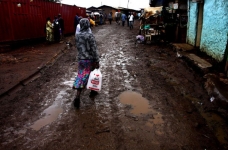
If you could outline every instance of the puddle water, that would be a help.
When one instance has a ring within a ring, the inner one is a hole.
[[[59,115],[59,114],[63,112],[63,109],[61,108],[57,105],[53,105],[49,107],[42,112],[45,113],[45,117],[38,120],[31,126],[30,127],[34,130],[38,130],[44,126],[51,123],[57,119]]]
[[[146,123],[145,125],[149,127],[153,127],[153,125],[157,125],[165,123],[164,122],[164,120],[162,118],[162,114],[159,113],[155,110],[151,108],[150,109],[149,101],[146,99],[142,97],[142,95],[136,92],[130,91],[126,91],[119,95],[120,102],[123,104],[131,105],[132,107],[131,111],[130,112],[135,115],[147,114],[151,114],[153,115],[153,119],[149,119]]]
[[[146,114],[152,111],[153,110],[149,108],[149,103],[147,99],[143,98],[141,94],[134,92],[130,91],[126,91],[119,95],[120,102],[123,104],[127,104],[132,106],[132,108],[131,113],[136,115],[145,114]]]
[[[34,130],[38,130],[44,126],[51,123],[57,119],[59,115],[60,114],[64,111],[63,110],[60,106],[61,103],[63,99],[63,96],[67,94],[65,91],[60,91],[57,96],[55,100],[56,102],[52,105],[43,111],[43,112],[41,113],[46,115],[42,118],[38,120],[31,126],[30,127]]]

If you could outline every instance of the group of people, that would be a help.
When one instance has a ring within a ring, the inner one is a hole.
[[[58,14],[58,16],[55,16],[53,21],[52,22],[50,17],[47,18],[46,23],[45,29],[46,31],[46,40],[49,42],[60,42],[60,40],[62,40],[64,29],[64,21],[62,17],[61,18],[61,14]]]
[[[122,26],[125,26],[125,22],[127,21],[128,25],[130,28],[131,30],[133,28],[134,16],[132,12],[131,11],[127,17],[125,14],[125,13],[116,12],[115,15],[117,25],[118,24],[120,24],[120,19],[122,22]]]

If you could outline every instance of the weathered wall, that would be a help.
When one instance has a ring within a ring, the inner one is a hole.
[[[196,35],[197,31],[196,33],[197,25],[197,16],[198,14],[197,3],[187,2],[189,3],[188,7],[189,5],[189,11],[188,15],[189,19],[188,24],[187,39],[187,43],[192,44],[190,45],[195,45]]]
[[[53,20],[55,15],[56,17],[60,13],[64,20],[64,25],[65,27],[64,34],[75,33],[74,22],[74,18],[77,13],[81,16],[85,17],[86,13],[86,9],[81,7],[73,6],[62,4],[44,1],[45,0],[36,0],[32,1],[28,0],[0,0],[0,42],[10,42],[15,41],[26,40],[36,38],[42,38],[46,36],[45,29],[46,22],[46,18],[49,17]],[[16,6],[20,1],[21,7]]]
[[[200,48],[200,49],[205,52],[210,56],[219,61],[222,61],[225,51],[227,42],[228,24],[228,0],[204,0],[203,24]]]

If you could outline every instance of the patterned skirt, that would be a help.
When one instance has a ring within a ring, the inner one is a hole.
[[[88,80],[91,70],[93,70],[94,62],[93,60],[80,60],[78,64],[78,74],[73,84],[73,88],[77,89],[80,88],[85,88],[87,84]]]

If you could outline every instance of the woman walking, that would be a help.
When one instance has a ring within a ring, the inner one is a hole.
[[[99,68],[99,54],[98,52],[96,43],[95,38],[91,32],[90,27],[90,23],[88,19],[86,18],[84,18],[79,21],[80,26],[80,32],[77,34],[76,39],[76,45],[78,52],[78,74],[73,85],[73,88],[78,90],[77,91],[76,97],[74,100],[74,106],[77,108],[81,107],[80,106],[80,97],[82,89],[84,89],[86,86],[89,76],[90,72],[95,68]],[[95,91],[91,91],[90,94],[90,98],[94,100],[94,96],[98,93]]]

